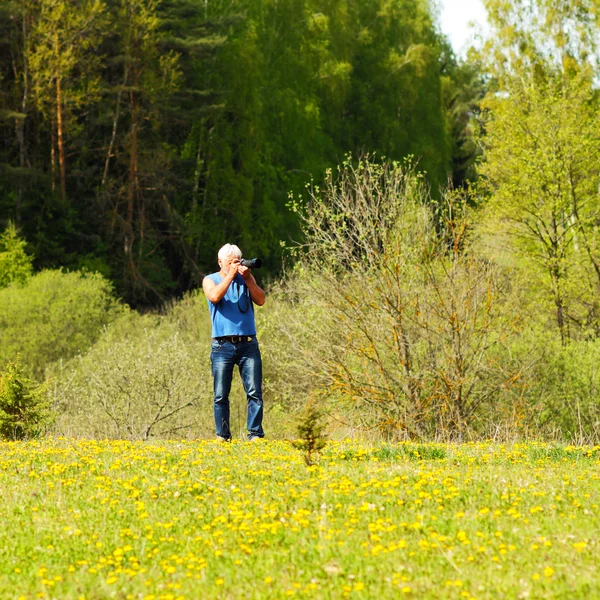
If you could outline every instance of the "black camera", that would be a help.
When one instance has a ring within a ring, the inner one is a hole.
[[[240,259],[240,265],[251,269],[256,268],[260,268],[262,264],[262,263],[261,259],[255,258],[253,259]]]

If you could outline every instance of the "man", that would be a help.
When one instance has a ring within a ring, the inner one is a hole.
[[[265,293],[258,285],[250,269],[239,262],[243,254],[236,245],[226,244],[218,252],[219,272],[206,276],[203,281],[203,289],[207,298],[212,324],[211,358],[214,392],[214,413],[217,437],[221,441],[231,441],[229,396],[231,387],[234,365],[238,365],[247,399],[247,419],[248,439],[252,441],[265,437],[262,426],[263,412],[262,385],[262,362],[256,332],[253,303],[261,307],[265,302]]]

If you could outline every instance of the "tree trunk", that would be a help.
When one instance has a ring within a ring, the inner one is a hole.
[[[562,290],[562,277],[560,272],[560,268],[558,264],[559,259],[555,256],[554,260],[555,264],[550,264],[550,275],[552,283],[552,289],[556,311],[556,319],[561,339],[561,345],[566,347],[569,337],[569,333],[565,315],[565,305]]]
[[[137,193],[137,172],[138,134],[137,111],[135,94],[132,89],[130,93],[131,119],[132,119],[131,134],[130,160],[128,182],[127,205],[126,229],[125,238],[125,253],[131,255],[133,247],[134,237],[134,204]]]
[[[105,162],[105,166],[101,186],[104,187],[106,183],[108,175],[109,163],[114,150],[115,140],[116,142],[117,127],[120,114],[120,109],[122,93],[122,88],[118,93],[115,113],[111,137]],[[127,86],[128,72],[128,67],[125,65],[123,81],[123,86]]]
[[[57,135],[59,158],[60,173],[61,193],[63,200],[66,198],[66,170],[65,155],[63,131],[62,93],[61,77],[57,77],[56,82],[56,105],[57,127]]]
[[[22,25],[23,45],[23,93],[21,103],[21,113],[25,116],[27,108],[29,92],[29,77],[27,57],[27,38],[28,34],[27,25],[27,9],[24,8]],[[16,135],[19,146],[19,163],[22,170],[27,166],[27,161],[25,139],[25,117],[17,118],[15,123]],[[19,175],[19,180],[17,196],[15,207],[15,220],[18,225],[21,219],[21,211],[23,196],[23,176]]]
[[[551,220],[551,230],[549,254],[550,261],[549,270],[552,285],[552,289],[556,311],[556,319],[560,334],[562,347],[566,345],[570,336],[566,316],[566,310],[565,301],[563,293],[563,273],[561,267],[561,258],[564,258],[564,247],[560,244],[561,233],[559,229],[560,218],[554,213]]]
[[[54,193],[56,190],[56,126],[54,114],[51,119],[51,183],[51,188]]]

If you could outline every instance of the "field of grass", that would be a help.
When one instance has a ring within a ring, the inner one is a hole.
[[[407,444],[367,446],[349,442],[330,442],[315,466],[306,467],[301,453],[285,441],[221,444],[211,441],[147,443],[47,440],[36,443],[0,443],[0,598],[171,599],[185,598],[254,599],[298,597],[323,598],[600,598],[598,563],[600,531],[600,449],[535,445],[468,444],[464,445]]]

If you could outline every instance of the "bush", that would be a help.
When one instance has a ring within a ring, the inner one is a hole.
[[[21,283],[25,282],[31,275],[33,270],[32,263],[32,258],[25,253],[25,242],[19,238],[15,226],[10,222],[8,226],[0,236],[0,289],[4,288],[14,282]]]
[[[0,437],[10,440],[19,440],[39,437],[51,422],[53,418],[46,385],[40,385],[28,378],[18,362],[9,362],[4,372],[0,374]]]
[[[89,352],[53,367],[55,401],[60,413],[57,422],[57,430],[63,435],[107,438],[136,439],[179,437],[194,437],[211,435],[214,429],[212,413],[212,379],[209,360],[210,342],[210,321],[204,295],[200,292],[188,296],[169,307],[164,315],[127,313],[108,326]]]
[[[313,466],[316,457],[325,447],[327,443],[327,437],[325,433],[324,413],[316,407],[314,403],[308,402],[302,415],[297,427],[298,435],[298,439],[293,442],[293,446],[303,452],[304,461],[307,466]]]
[[[291,401],[313,391],[331,405],[335,401],[349,428],[375,429],[388,438],[417,438],[423,436],[464,437],[478,429],[481,417],[504,395],[512,377],[498,362],[502,336],[498,299],[502,290],[499,269],[470,250],[465,199],[447,192],[438,208],[432,200],[422,178],[408,166],[363,161],[344,164],[336,178],[330,172],[321,190],[316,190],[302,215],[308,253],[299,255],[298,265],[274,293],[275,307],[269,308],[268,349],[280,370],[274,381],[281,382]]]
[[[99,336],[103,328],[126,309],[114,299],[112,285],[100,275],[95,273],[65,272],[58,270],[47,270],[36,274],[20,285],[15,283],[0,291],[0,366],[20,354],[23,363],[27,365],[35,377],[41,378],[47,365],[60,359],[67,359],[88,349]]]
[[[529,358],[531,365],[529,372],[526,391],[527,420],[530,429],[537,432],[547,439],[570,440],[580,444],[587,443],[597,444],[600,439],[600,358],[600,339],[570,341],[566,346],[562,345],[558,336],[538,335],[535,340],[537,345],[532,347]],[[525,358],[520,359],[525,364]]]

